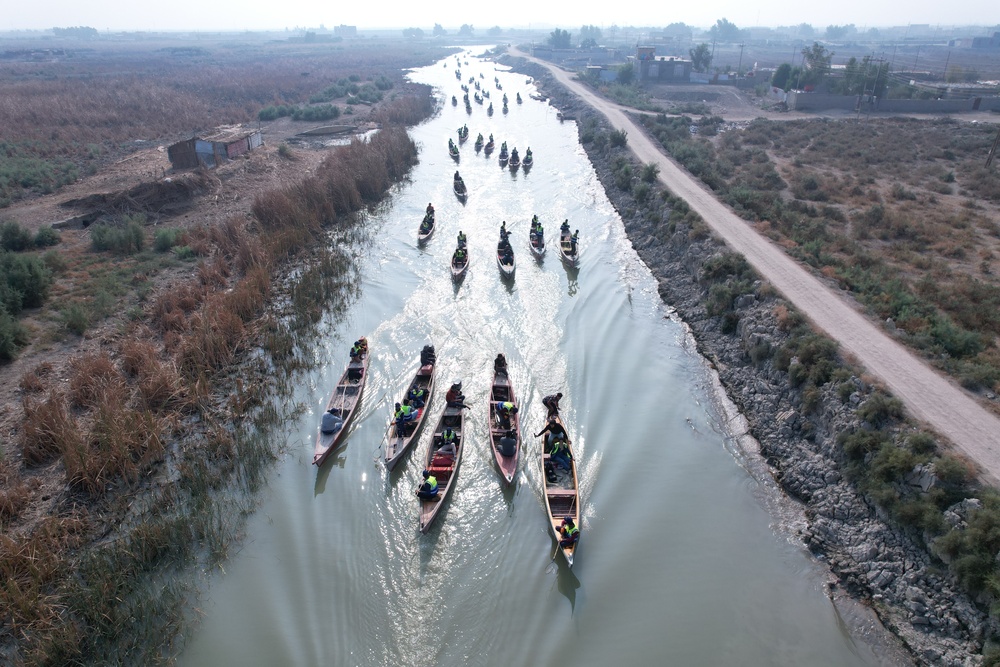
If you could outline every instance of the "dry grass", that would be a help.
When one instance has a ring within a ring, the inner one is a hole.
[[[104,352],[87,354],[71,358],[70,365],[69,400],[74,407],[92,408],[103,402],[113,401],[124,402],[127,397],[127,388],[123,377],[108,354]]]
[[[135,482],[151,468],[152,464],[162,459],[164,452],[164,427],[151,412],[127,407],[106,394],[104,399],[96,405],[90,432],[62,453],[68,484],[87,493],[93,497],[103,496],[117,481]]]
[[[48,462],[63,452],[75,447],[82,439],[76,421],[70,413],[65,397],[60,393],[52,390],[46,399],[41,401],[25,398],[22,405],[23,414],[20,435],[22,458],[26,465],[36,465]]]

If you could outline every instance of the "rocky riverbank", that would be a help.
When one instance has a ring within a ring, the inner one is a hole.
[[[818,558],[827,561],[840,589],[874,609],[883,623],[907,645],[916,663],[930,665],[981,665],[984,640],[997,632],[986,614],[962,593],[941,562],[931,555],[919,537],[895,526],[848,480],[843,468],[845,457],[838,435],[873,428],[857,413],[875,395],[873,387],[855,373],[844,383],[809,388],[790,381],[800,360],[792,358],[787,370],[779,370],[770,351],[780,349],[791,337],[782,324],[790,309],[768,286],[755,282],[732,300],[732,307],[724,314],[712,313],[712,281],[705,278],[704,266],[730,252],[690,216],[681,215],[679,205],[650,214],[651,206],[616,184],[616,160],[631,159],[635,175],[642,167],[625,148],[613,148],[611,142],[583,141],[583,145],[637,252],[658,279],[660,294],[689,326],[701,353],[713,364],[727,393],[745,417],[775,478],[788,495],[802,502],[809,525],[802,533],[803,542]],[[507,59],[505,63],[534,78],[540,89],[563,115],[577,119],[581,132],[610,133],[609,123],[554,80],[544,67],[519,59]],[[963,522],[978,501],[967,500],[951,508],[945,516],[954,524]],[[906,483],[925,490],[936,482],[932,470],[915,470]]]

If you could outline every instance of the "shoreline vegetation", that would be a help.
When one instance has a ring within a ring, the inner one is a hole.
[[[354,248],[365,239],[362,219],[417,162],[417,148],[405,129],[433,113],[430,89],[411,86],[412,94],[395,93],[369,112],[381,131],[330,150],[318,166],[290,184],[254,193],[250,213],[183,228],[160,227],[152,234],[142,213],[129,213],[115,222],[91,227],[92,252],[109,253],[142,290],[138,305],[86,352],[71,354],[65,369],[51,362],[38,363],[20,378],[21,408],[13,441],[0,462],[0,571],[5,584],[0,590],[0,661],[34,665],[155,663],[179,654],[199,588],[195,573],[213,571],[240,541],[243,527],[280,447],[272,429],[301,407],[280,403],[289,382],[314,359],[311,353],[323,322],[358,296]],[[147,280],[143,251],[151,247],[195,266]],[[62,271],[94,265],[85,252],[68,257]],[[279,159],[294,161],[295,155],[284,143],[276,152]],[[96,325],[91,321],[81,324],[80,335]],[[215,178],[195,172],[194,180]]]
[[[918,664],[1000,664],[995,647],[1000,631],[1000,567],[993,557],[1000,548],[1000,495],[977,482],[973,463],[943,449],[935,439],[906,418],[902,405],[839,354],[836,343],[812,330],[802,317],[753,272],[742,257],[726,249],[687,205],[658,184],[656,166],[640,164],[628,149],[626,132],[614,130],[606,120],[557,83],[544,67],[516,58],[502,59],[515,70],[531,76],[556,107],[577,119],[580,139],[637,252],[657,277],[662,297],[690,327],[700,353],[714,366],[728,395],[747,420],[776,481],[789,496],[802,503],[809,524],[801,536],[806,547],[829,564],[838,586],[876,611],[885,626],[900,638]],[[652,124],[682,126],[688,138],[691,119],[661,115],[647,119]],[[705,173],[724,169],[716,155],[706,152],[698,163]],[[729,143],[740,145],[762,131],[753,124],[747,136],[734,131]],[[751,157],[742,163],[766,167],[765,160]],[[799,121],[824,129],[831,121]],[[740,184],[748,197],[756,186]],[[769,128],[770,141],[780,132]]]

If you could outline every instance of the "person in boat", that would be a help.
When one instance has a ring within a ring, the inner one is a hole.
[[[506,223],[504,220],[500,229],[500,239],[502,244],[509,244],[509,233],[506,227]]]
[[[542,404],[548,409],[548,417],[552,418],[558,414],[559,410],[559,402],[563,395],[561,392],[543,397]]]
[[[568,222],[568,219],[565,219],[560,228],[561,232],[564,233],[568,234],[570,231],[570,226]]]
[[[555,438],[552,443],[552,447],[550,452],[550,460],[556,464],[568,470],[571,466],[571,462],[572,458],[567,441],[562,438]]]
[[[416,494],[420,499],[427,500],[435,500],[439,499],[439,489],[437,479],[431,474],[429,470],[425,469],[422,472],[423,481]]]
[[[462,181],[462,177],[460,175],[459,171],[457,170],[454,175],[454,180],[456,183]],[[568,224],[567,227],[568,229]]]
[[[457,243],[459,248],[465,248],[467,245],[467,237],[464,232],[460,230],[457,237]]]
[[[331,408],[323,414],[321,422],[321,433],[325,435],[332,435],[338,432],[343,426],[344,422],[337,408]]]
[[[577,249],[579,234],[578,228],[572,235],[570,239],[571,247],[571,252],[576,255]]]
[[[422,221],[418,231],[425,234],[429,232],[432,226],[431,222],[431,218],[425,217]]]
[[[446,401],[447,407],[458,408],[467,408],[470,407],[464,404],[464,399],[465,397],[461,390],[462,384],[461,380],[453,382],[446,395]]]
[[[516,451],[517,440],[515,431],[512,429],[508,429],[499,440],[499,450],[501,455],[509,457],[514,455]]]
[[[494,142],[494,138],[492,134],[492,132],[489,136],[489,142],[487,143],[493,144]]]
[[[426,397],[426,389],[423,387],[418,385],[413,387],[410,391],[407,398],[408,398],[410,406],[416,409],[420,409],[425,405]]]
[[[441,435],[441,444],[436,452],[454,458],[457,452],[457,435],[451,426],[446,426]]]
[[[355,342],[350,351],[350,359],[352,362],[356,362],[360,361],[362,356],[367,352],[367,343],[364,339],[360,339]]]
[[[435,212],[435,210],[432,204],[433,203],[428,203],[426,210],[426,216],[434,216]]]
[[[531,147],[528,147],[525,153],[525,160],[529,160],[532,159],[532,152],[530,148]]]
[[[401,405],[398,401],[395,405],[395,421],[398,435],[402,436],[405,429],[404,425],[408,422],[413,421],[416,417],[416,411],[409,403],[409,399],[405,399]]]
[[[570,547],[576,544],[579,539],[579,530],[571,516],[565,516],[558,529],[561,538],[559,543],[561,547]]]
[[[518,410],[517,406],[513,403],[509,401],[504,401],[496,403],[496,413],[499,419],[501,428],[510,429],[512,422],[512,417],[517,414]]]
[[[434,347],[431,345],[425,345],[421,351],[420,360],[421,366],[427,366],[435,364],[436,358]]]
[[[550,416],[548,423],[545,428],[533,437],[541,437],[543,434],[548,433],[546,437],[546,449],[550,449],[556,439],[560,439],[569,442],[569,438],[567,433],[564,428],[555,416]]]
[[[494,369],[495,373],[500,373],[507,374],[507,362],[505,356],[500,352],[495,359],[494,364]]]
[[[502,258],[502,263],[506,265],[514,265],[514,257],[512,248],[509,243],[505,247],[504,252]]]
[[[460,247],[455,250],[453,257],[454,263],[458,266],[464,265],[467,260],[466,252],[463,247]]]

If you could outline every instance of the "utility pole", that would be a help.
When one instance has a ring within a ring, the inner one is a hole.
[[[740,55],[739,62],[737,70],[737,78],[741,77],[740,76],[743,53],[743,52],[745,44],[741,43],[742,44],[739,44],[741,51],[740,50]]]

